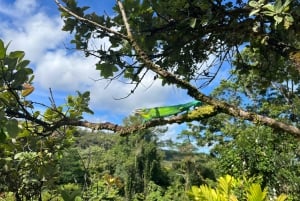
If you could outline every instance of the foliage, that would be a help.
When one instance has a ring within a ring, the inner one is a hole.
[[[241,200],[254,201],[265,201],[270,200],[267,195],[267,189],[262,189],[260,183],[255,183],[253,179],[248,180],[244,178],[242,179],[237,179],[229,175],[225,175],[224,177],[220,177],[215,188],[210,187],[206,185],[202,185],[199,187],[193,186],[190,194],[193,200],[212,201],[228,201],[226,200],[235,201]],[[282,194],[276,198],[271,200],[283,201],[287,199],[287,195]]]
[[[69,175],[73,175],[72,179],[78,174],[77,169],[84,170],[86,176],[84,181],[76,180],[82,187],[82,199],[100,199],[104,200],[110,198],[124,200],[124,199],[133,200],[188,200],[187,192],[192,185],[199,185],[207,182],[207,178],[215,179],[211,176],[213,171],[206,165],[208,158],[203,155],[187,151],[189,150],[177,152],[162,151],[159,147],[164,145],[158,144],[156,135],[149,131],[126,137],[122,137],[106,133],[93,133],[85,131],[80,131],[75,138],[75,142],[72,149],[64,154],[65,157],[60,164],[62,167],[60,177],[62,177],[61,181],[68,181]],[[133,117],[126,120],[126,124],[133,124],[141,121]],[[71,159],[76,157],[80,156],[79,163]],[[176,146],[181,148],[181,143]],[[163,157],[166,153],[169,157]],[[189,177],[190,181],[185,180]]]
[[[283,4],[281,0],[276,0],[274,4],[270,3],[265,4],[265,2],[263,1],[251,1],[249,2],[249,6],[253,7],[255,9],[248,15],[257,15],[259,14],[271,17],[273,17],[273,18],[275,22],[274,27],[278,29],[278,25],[282,24],[285,29],[287,29],[293,24],[294,20],[292,16],[289,12],[290,10],[291,2],[290,0],[284,1],[284,3]]]
[[[81,192],[80,186],[77,186],[79,185],[68,183],[70,184],[66,184],[62,186],[61,185],[60,192],[60,193],[64,201],[74,201],[72,200],[76,201],[81,199],[77,198],[80,196]]]
[[[216,171],[218,175],[230,174],[235,177],[242,175],[249,177],[261,176],[262,180],[262,187],[268,187],[268,189],[272,189],[272,193],[278,194],[283,193],[290,195],[290,199],[298,200],[299,190],[298,192],[299,172],[299,143],[293,138],[277,130],[274,130],[259,123],[255,125],[247,121],[239,120],[223,114],[215,116],[199,123],[190,126],[190,130],[201,134],[196,138],[199,145],[211,145],[210,153],[217,159]],[[238,85],[233,82],[228,81],[222,83],[213,94],[221,99],[226,98],[227,101],[247,108],[256,112],[286,121],[291,121],[298,125],[298,120],[293,116],[298,116],[298,111],[293,108],[297,106],[297,96],[286,97],[281,91],[276,88],[259,91],[260,90],[250,91],[242,85]],[[246,77],[242,77],[240,81],[243,81]],[[295,95],[299,91],[293,91]]]
[[[96,181],[89,187],[88,192],[85,192],[84,196],[83,197],[87,199],[98,200],[117,200],[115,201],[121,200],[119,201],[123,200],[123,196],[122,198],[120,191],[122,190],[123,185],[121,181],[118,177],[114,177],[110,175],[107,174],[103,176],[103,178]]]
[[[85,179],[87,174],[85,171],[84,167],[82,167],[82,160],[79,154],[77,149],[73,148],[69,148],[63,152],[62,158],[58,161],[59,163],[59,171],[60,171],[58,184],[59,183],[64,184],[70,183],[74,183],[83,184],[87,181]]]
[[[0,41],[0,120],[0,136],[1,140],[0,145],[0,158],[1,172],[0,187],[1,191],[14,192],[16,200],[39,198],[41,199],[43,190],[46,186],[50,190],[55,187],[55,181],[57,181],[59,172],[59,160],[62,156],[61,151],[72,144],[72,136],[75,131],[74,127],[60,125],[62,121],[67,118],[74,119],[82,119],[82,112],[93,112],[88,108],[89,92],[81,93],[78,92],[78,96],[69,96],[66,104],[58,107],[52,99],[52,107],[47,107],[44,113],[34,110],[34,103],[28,98],[29,92],[24,96],[23,88],[28,86],[33,80],[32,69],[28,67],[29,61],[24,59],[26,53],[19,51],[7,52],[8,45],[6,47],[1,39]],[[33,88],[30,84],[31,93]]]

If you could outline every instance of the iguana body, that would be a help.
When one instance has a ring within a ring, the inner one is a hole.
[[[137,114],[143,117],[145,121],[148,121],[152,119],[161,118],[172,116],[187,111],[189,111],[191,107],[196,107],[201,105],[203,104],[199,101],[195,101],[189,102],[185,104],[182,104],[170,106],[165,106],[152,108],[138,109],[134,112]]]

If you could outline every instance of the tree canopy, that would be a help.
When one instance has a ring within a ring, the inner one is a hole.
[[[78,7],[75,1],[67,0],[62,3],[56,0],[58,6],[65,23],[63,30],[75,34],[71,42],[88,56],[100,58],[96,66],[102,78],[126,80],[134,85],[129,95],[134,92],[148,72],[151,71],[155,73],[154,79],[162,79],[164,84],[171,84],[187,90],[188,95],[213,107],[215,112],[190,119],[183,116],[178,116],[162,121],[153,121],[146,123],[142,127],[150,127],[161,124],[191,121],[197,119],[204,119],[217,113],[225,113],[235,117],[254,122],[258,122],[294,135],[298,137],[300,133],[299,129],[294,122],[281,120],[261,113],[248,110],[203,94],[200,90],[206,86],[223,70],[230,71],[234,80],[249,99],[255,94],[266,94],[273,90],[279,91],[287,100],[281,104],[292,107],[299,80],[299,25],[295,22],[299,21],[299,1],[291,1],[209,1],[117,1],[114,9],[115,15],[111,16],[88,12],[88,7]],[[97,49],[89,44],[95,41],[105,37],[109,38],[111,45],[107,50],[101,47]],[[106,128],[125,133],[133,131],[120,127],[113,127],[114,129],[98,124],[99,129]],[[137,127],[132,130],[143,128]]]

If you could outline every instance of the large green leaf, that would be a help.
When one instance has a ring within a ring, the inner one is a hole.
[[[266,199],[267,194],[267,190],[266,189],[262,190],[260,184],[255,183],[251,185],[248,192],[247,196],[247,200],[250,201],[265,201]]]
[[[3,59],[5,57],[6,53],[6,50],[3,42],[0,38],[0,59]]]
[[[14,51],[10,53],[8,57],[11,58],[17,58],[19,62],[20,61],[24,58],[25,55],[25,52],[23,51]]]
[[[281,195],[277,197],[276,201],[284,201],[289,197],[287,195],[283,194],[281,194]]]
[[[20,68],[25,68],[27,66],[29,66],[27,65],[31,62],[28,60],[24,60],[20,62],[19,62],[17,66],[17,68],[22,69]]]
[[[18,125],[18,121],[15,119],[9,119],[6,124],[6,129],[8,133],[11,138],[15,138],[17,135],[19,131]]]

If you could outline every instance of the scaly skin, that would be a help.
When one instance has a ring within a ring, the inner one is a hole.
[[[195,101],[197,100],[188,103],[170,106],[165,106],[152,108],[138,109],[134,112],[137,114],[143,117],[145,121],[149,121],[153,119],[160,118],[168,117],[171,116],[176,115],[183,112],[190,111],[188,110],[192,107],[196,107],[201,105],[203,104],[199,101]]]

